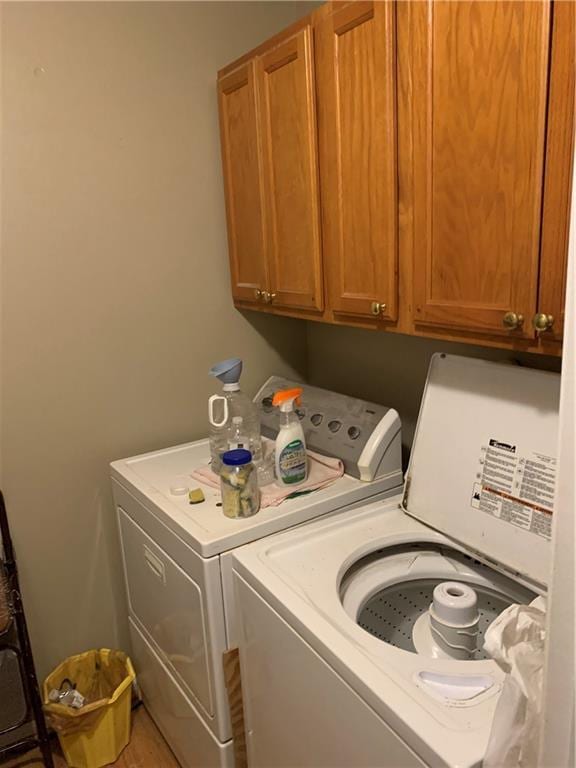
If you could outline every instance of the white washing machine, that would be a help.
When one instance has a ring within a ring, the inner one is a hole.
[[[240,654],[249,761],[252,768],[288,767],[335,768],[437,766],[468,768],[481,765],[504,676],[497,664],[482,652],[482,634],[493,618],[512,602],[527,603],[546,592],[556,465],[559,375],[452,356],[437,355],[431,362],[403,495],[384,503],[372,503],[350,516],[338,515],[239,549],[232,559],[239,620]],[[474,622],[452,621],[468,644],[472,635],[475,647],[453,648],[434,624],[436,597],[452,599],[457,611],[469,606],[470,592],[476,604]]]
[[[285,501],[279,506],[267,508],[247,520],[228,519],[222,513],[219,492],[204,485],[205,502],[190,506],[187,496],[171,494],[194,469],[209,462],[209,443],[205,440],[115,462],[111,466],[113,493],[118,515],[127,589],[132,653],[144,701],[184,768],[233,765],[233,746],[222,667],[222,653],[236,646],[235,609],[232,582],[231,555],[236,547],[336,511],[351,509],[372,499],[384,499],[397,494],[402,485],[400,420],[395,410],[305,385],[299,413],[309,449],[343,459],[346,473],[329,487]],[[296,383],[272,376],[254,399],[261,404],[264,435],[275,438],[278,418],[270,401],[274,390],[293,387]],[[187,482],[191,488],[202,484],[190,477]]]

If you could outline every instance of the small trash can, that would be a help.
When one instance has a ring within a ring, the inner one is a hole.
[[[131,661],[124,652],[106,649],[98,649],[70,657],[58,666],[45,680],[43,686],[44,708],[49,722],[57,733],[67,763],[70,768],[99,768],[114,763],[130,740],[131,714],[131,692],[135,674]],[[71,684],[85,697],[85,704],[78,710],[64,704],[51,702],[48,697],[52,689],[60,690],[64,684]]]

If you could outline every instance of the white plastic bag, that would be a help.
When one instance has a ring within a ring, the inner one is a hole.
[[[536,598],[529,606],[513,604],[496,618],[485,633],[484,648],[507,674],[501,695],[496,708],[486,755],[483,764],[484,768],[537,768],[541,717],[546,617],[546,601],[542,598]]]

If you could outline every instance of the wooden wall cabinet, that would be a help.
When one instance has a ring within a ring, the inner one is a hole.
[[[550,275],[546,249],[540,252],[550,63],[551,3],[546,1],[511,2],[464,0],[452,3],[430,0],[409,5],[410,23],[412,27],[411,68],[413,79],[414,201],[413,287],[415,324],[534,340],[533,320],[539,311],[539,288]],[[563,277],[554,269],[554,280],[558,283]]]
[[[275,39],[255,56],[231,71],[226,70],[219,78],[221,137],[226,193],[230,257],[233,296],[240,301],[294,309],[321,311],[324,303],[320,230],[316,113],[312,26],[306,24]]]
[[[256,71],[254,61],[249,61],[218,80],[218,89],[222,153],[227,211],[229,254],[231,272],[232,292],[234,299],[249,302],[255,301],[269,285],[265,249],[264,202],[262,166],[257,111]]]
[[[397,160],[395,8],[393,2],[360,2],[339,7],[319,21],[316,27],[316,62],[322,195],[324,258],[329,306],[336,314],[375,317],[389,321],[397,320],[398,287]]]
[[[260,98],[267,227],[267,260],[270,271],[271,288],[274,305],[315,310],[323,310],[322,259],[321,254],[315,92],[311,25],[307,26],[257,58],[257,66]]]
[[[566,291],[568,242],[571,198],[572,166],[574,154],[574,126],[576,83],[576,7],[572,0],[563,0],[554,4],[552,44],[550,54],[549,106],[546,151],[546,168],[543,193],[540,272],[537,313],[552,319],[552,324],[542,335],[542,341],[560,341],[562,337]]]
[[[559,355],[565,291],[569,211],[574,132],[575,44],[575,4],[569,0],[373,0],[330,3],[219,73],[219,93],[233,293],[237,305],[299,317]]]

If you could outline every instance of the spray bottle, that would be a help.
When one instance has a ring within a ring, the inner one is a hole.
[[[299,405],[302,392],[302,388],[295,388],[276,392],[273,398],[273,405],[280,408],[280,427],[275,446],[275,462],[277,482],[281,486],[293,486],[306,481],[308,467],[304,433],[298,417],[294,410],[294,404]]]

